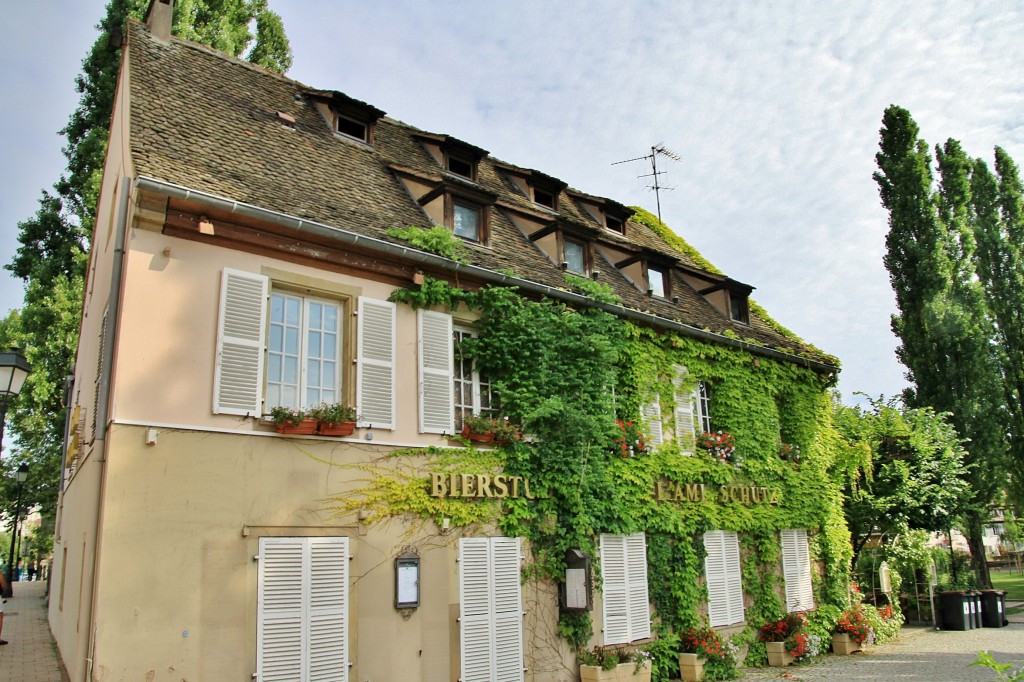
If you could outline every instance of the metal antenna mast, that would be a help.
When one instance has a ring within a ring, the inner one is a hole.
[[[658,171],[656,161],[658,155],[662,155],[677,162],[681,160],[680,156],[660,144],[651,147],[650,154],[614,163],[610,165],[617,165],[642,160],[650,160],[652,169],[650,174],[639,175],[638,177],[653,177],[652,184],[647,187],[653,190],[656,195],[657,212],[659,221],[661,223],[660,200],[660,190],[663,189],[671,190],[675,187],[665,187],[660,184],[658,177],[666,171]]]

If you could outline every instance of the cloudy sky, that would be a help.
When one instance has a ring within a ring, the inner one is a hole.
[[[645,162],[614,165],[663,144],[681,160],[660,159],[662,218],[729,276],[757,287],[753,297],[782,323],[843,362],[840,388],[849,403],[855,392],[891,396],[905,386],[888,323],[894,300],[882,262],[886,221],[872,176],[882,113],[891,102],[909,109],[931,145],[955,136],[972,155],[990,158],[997,143],[1024,163],[1024,9],[1018,2],[855,2],[551,1],[460,2],[313,0],[270,0],[270,7],[282,15],[296,57],[289,76],[317,88],[341,90],[421,129],[455,136],[489,150],[494,157],[556,176],[578,189],[656,211]],[[58,179],[64,165],[58,133],[75,105],[74,81],[104,10],[104,0],[9,2],[3,8],[8,30],[0,47],[0,95],[5,103],[0,138],[0,262],[8,264],[16,246],[16,224],[34,214],[40,191]],[[21,283],[0,274],[0,311],[20,306]]]

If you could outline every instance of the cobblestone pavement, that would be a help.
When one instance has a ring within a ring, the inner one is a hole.
[[[4,606],[5,612],[1,637],[9,642],[6,646],[0,646],[0,682],[62,682],[62,673],[48,625],[45,601],[46,582],[14,582],[13,595]]]
[[[847,656],[826,655],[807,665],[751,670],[744,670],[743,680],[785,679],[813,682],[822,680],[860,682],[992,682],[998,678],[990,669],[970,665],[976,658],[978,651],[987,650],[1001,663],[1010,663],[1017,667],[1024,667],[1024,617],[1015,616],[1009,626],[1001,628],[984,628],[966,631],[936,631],[930,628],[907,627],[896,642],[871,647],[866,651]]]

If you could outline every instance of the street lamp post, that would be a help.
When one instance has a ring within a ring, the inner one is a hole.
[[[28,465],[23,463],[17,468],[16,477],[18,483],[15,510],[12,526],[12,531],[8,564],[6,577],[7,587],[3,594],[4,599],[12,596],[13,592],[13,587],[15,552],[15,542],[18,532],[18,526],[21,504],[21,498],[25,481],[27,480],[29,469]]]
[[[15,348],[5,352],[0,352],[0,456],[2,456],[2,442],[7,410],[10,403],[19,394],[28,375],[31,371],[31,367],[23,355]]]

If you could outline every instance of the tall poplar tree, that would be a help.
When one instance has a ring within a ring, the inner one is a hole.
[[[72,373],[78,337],[88,243],[93,227],[120,62],[122,28],[129,17],[143,21],[152,0],[111,0],[97,28],[100,34],[85,58],[75,84],[81,100],[64,129],[67,168],[51,191],[43,190],[36,215],[18,224],[20,246],[6,269],[24,281],[25,293],[23,306],[0,321],[0,345],[20,347],[34,369],[9,415],[11,422],[4,439],[6,452],[17,442],[15,457],[4,455],[0,465],[8,474],[22,462],[30,464],[30,478],[26,484],[23,506],[39,507],[46,522],[52,520],[60,471],[65,419],[63,403],[65,380]],[[267,9],[267,0],[179,0],[174,8],[173,34],[239,56],[243,56],[266,68],[282,73],[291,65],[292,56],[281,18]],[[0,488],[8,515],[12,510],[12,496]]]
[[[905,398],[910,407],[928,407],[951,415],[952,422],[967,444],[971,486],[970,497],[965,502],[964,520],[974,568],[980,584],[989,585],[982,534],[989,506],[1004,483],[1007,421],[1000,373],[993,343],[995,331],[974,266],[975,247],[970,181],[973,162],[954,139],[935,149],[941,179],[936,188],[927,143],[919,138],[919,129],[907,110],[892,105],[885,111],[875,176],[883,205],[889,212],[886,261],[899,313],[893,316],[893,329],[901,341],[897,352],[912,385]]]

